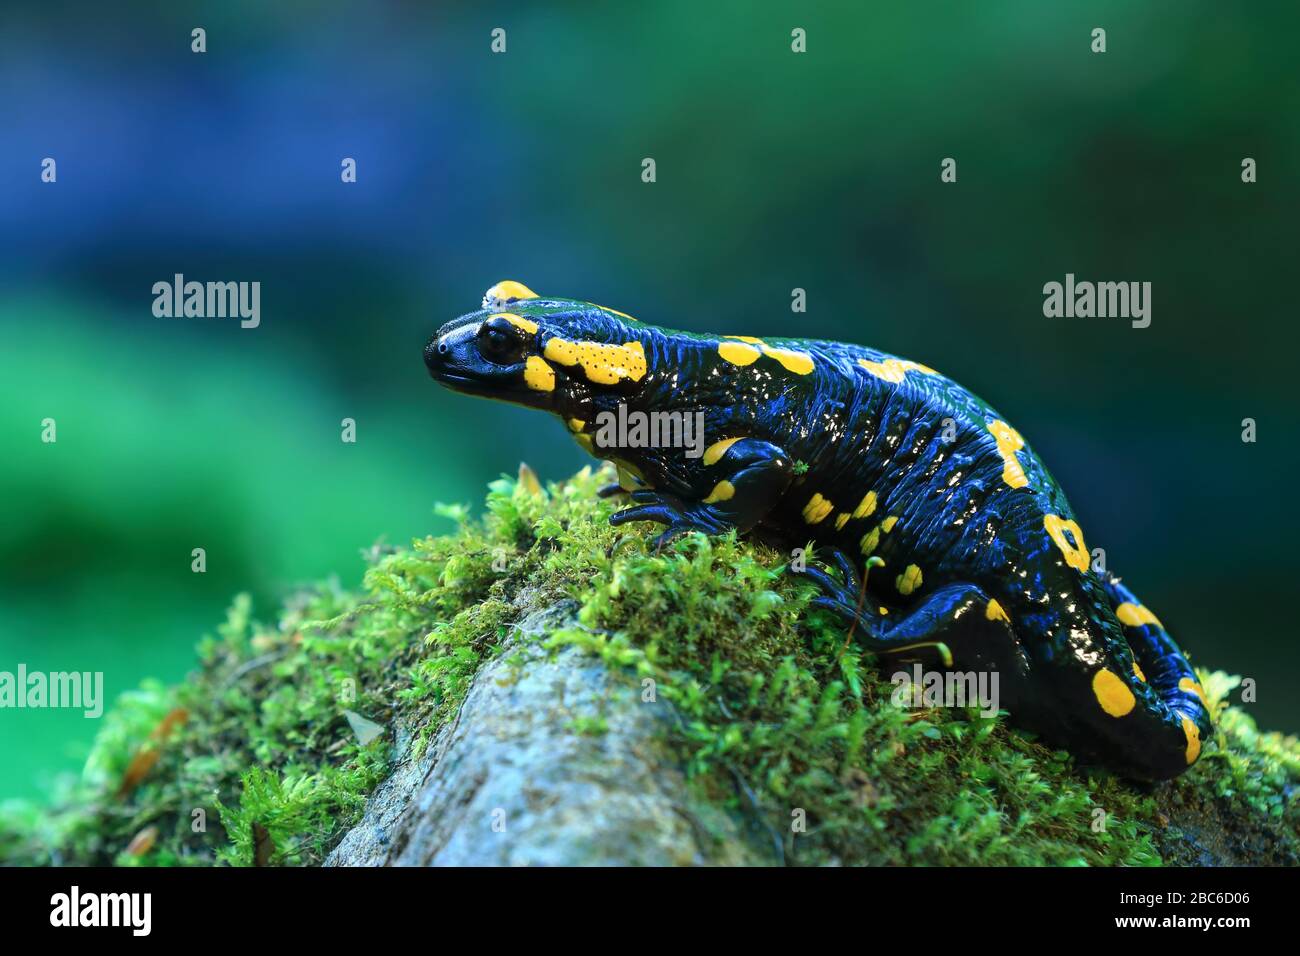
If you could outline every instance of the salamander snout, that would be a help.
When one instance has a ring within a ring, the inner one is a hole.
[[[431,375],[435,375],[451,350],[445,338],[441,338],[436,332],[428,341],[424,349],[424,362]]]
[[[536,323],[516,315],[495,314],[487,315],[481,312],[456,319],[440,328],[426,343],[423,350],[424,363],[431,377],[438,383],[455,391],[549,409],[555,386],[555,371],[536,352],[535,339]]]

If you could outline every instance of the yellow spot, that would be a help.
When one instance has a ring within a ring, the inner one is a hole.
[[[595,384],[612,385],[624,379],[638,381],[646,375],[647,364],[643,346],[639,341],[629,342],[622,345],[612,345],[590,341],[573,342],[554,336],[547,343],[543,353],[545,358],[566,366],[580,366],[587,380]]]
[[[1065,559],[1067,564],[1082,572],[1089,570],[1089,557],[1080,527],[1076,521],[1063,519],[1055,515],[1045,515],[1044,526]],[[1073,545],[1066,537],[1067,530],[1073,537]]]
[[[710,504],[722,501],[730,500],[734,495],[735,491],[734,487],[728,480],[723,480],[716,483],[709,496],[704,499],[704,504]]]
[[[816,524],[824,520],[834,509],[833,503],[816,492],[804,507],[802,513],[805,520],[808,524]]]
[[[813,371],[814,365],[812,358],[809,354],[783,348],[779,348],[763,345],[762,349],[767,356],[776,360],[788,371],[801,375],[807,375]]]
[[[489,318],[504,318],[517,328],[526,333],[532,335],[536,333],[538,329],[537,323],[518,315],[511,313],[498,313]]]
[[[909,564],[902,573],[896,577],[896,586],[899,592],[905,596],[910,594],[922,585],[922,571],[916,564]]]
[[[1182,720],[1182,728],[1184,732],[1186,741],[1186,761],[1189,766],[1197,761],[1201,750],[1200,731],[1196,724],[1184,714]]]
[[[750,345],[734,342],[724,342],[719,344],[718,351],[721,358],[737,366],[747,366],[757,361],[761,354],[759,350]]]
[[[1145,684],[1147,680],[1143,672],[1140,668],[1136,661],[1133,664],[1133,670],[1136,677]]]
[[[888,608],[882,606],[878,608],[881,615],[887,615],[889,612]]]
[[[595,450],[592,436],[585,434],[576,434],[574,439],[584,450],[595,457],[599,457]]]
[[[494,304],[502,304],[511,299],[526,299],[537,298],[537,294],[522,284],[513,280],[504,280],[492,286],[484,295],[484,304],[486,308]]]
[[[1000,620],[1009,624],[1010,620],[1004,609],[996,599],[990,599],[986,607],[985,618],[990,621]]]
[[[890,533],[892,531],[898,520],[898,516],[889,516],[881,522],[880,528],[886,533]]]
[[[891,359],[881,363],[873,362],[860,358],[857,363],[871,374],[883,380],[894,383],[901,383],[904,379],[906,371],[898,360]]]
[[[1123,602],[1116,609],[1116,613],[1121,622],[1126,626],[1133,627],[1148,625],[1163,626],[1157,617],[1143,605]]]
[[[1102,709],[1112,717],[1122,717],[1132,711],[1136,703],[1135,695],[1123,680],[1112,671],[1103,668],[1094,675],[1092,682],[1092,689]]]
[[[885,381],[897,384],[903,382],[907,372],[916,371],[929,375],[938,374],[932,368],[907,360],[902,360],[895,358],[890,358],[880,362],[874,362],[864,359],[858,359],[858,364],[872,375]]]
[[[1028,479],[1015,453],[1024,447],[1024,440],[1017,431],[1004,422],[999,420],[988,423],[987,428],[995,439],[998,452],[1004,463],[1002,476],[1005,483],[1012,488],[1020,488],[1028,484]]]
[[[786,370],[802,376],[813,372],[814,364],[810,354],[781,347],[768,346],[761,338],[750,336],[732,336],[724,337],[732,341],[720,343],[718,350],[721,357],[735,365],[746,366],[755,362],[762,353],[778,361]]]
[[[572,418],[567,421],[568,428],[573,432],[581,432],[585,426],[586,422],[580,419]]]
[[[869,557],[878,545],[880,536],[880,527],[875,527],[865,534],[860,541],[860,549],[864,557]]]
[[[526,384],[530,389],[538,391],[552,391],[555,386],[555,374],[553,369],[542,359],[536,356],[529,356],[525,364],[524,379]]]
[[[848,512],[843,512],[837,516],[835,520],[835,526],[836,530],[842,530],[845,524],[847,523],[851,516]]]
[[[877,502],[877,494],[873,491],[869,491],[862,499],[852,512],[852,519],[858,519],[870,516],[876,510]]]
[[[703,463],[706,467],[717,463],[725,454],[730,447],[741,439],[738,437],[718,441],[710,445],[705,451],[703,455]]]
[[[1184,677],[1179,682],[1179,689],[1189,693],[1195,694],[1201,701],[1207,712],[1211,711],[1211,706],[1208,698],[1199,682],[1191,678]]]

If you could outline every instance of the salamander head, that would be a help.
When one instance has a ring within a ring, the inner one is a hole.
[[[488,289],[480,309],[445,324],[426,344],[423,357],[431,376],[441,384],[460,392],[555,411],[561,393],[574,390],[613,390],[624,394],[637,389],[648,372],[642,325],[621,313],[582,301],[539,297],[520,283],[506,280]]]

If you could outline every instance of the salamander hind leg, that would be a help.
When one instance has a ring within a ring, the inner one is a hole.
[[[797,572],[817,584],[822,593],[813,599],[812,606],[829,611],[847,623],[853,640],[874,653],[887,656],[929,648],[945,668],[998,673],[1001,698],[998,707],[1014,707],[1029,673],[1029,663],[1010,619],[999,603],[974,583],[955,583],[940,587],[906,610],[884,613],[876,605],[861,583],[852,570],[852,565],[839,553],[830,554],[842,573],[843,583],[821,569],[810,565]],[[877,557],[867,561],[866,574],[881,563]]]
[[[1151,776],[1156,779],[1175,776],[1196,761],[1213,730],[1210,704],[1189,661],[1156,616],[1114,575],[1108,573],[1103,576],[1102,584],[1132,654],[1132,669],[1137,681],[1153,690],[1155,699],[1145,723],[1154,723],[1149,739]]]
[[[1116,580],[1107,587],[1124,632],[1112,622],[1104,627],[1110,638],[1101,661],[1043,651],[1056,643],[1037,631],[1033,619],[1012,620],[1002,606],[977,584],[953,583],[936,589],[909,608],[884,614],[869,597],[859,605],[860,589],[852,575],[845,573],[842,581],[821,568],[809,567],[799,573],[818,584],[822,593],[811,602],[847,621],[856,641],[876,654],[894,655],[930,647],[946,667],[957,671],[998,672],[999,708],[1007,710],[1017,724],[1133,779],[1160,780],[1177,776],[1200,756],[1201,744],[1212,731],[1207,703],[1189,663],[1157,621]]]
[[[1031,649],[1036,676],[1021,712],[1023,723],[1053,743],[1066,747],[1087,762],[1101,764],[1124,777],[1148,782],[1175,778],[1198,760],[1212,730],[1209,708],[1189,663],[1156,619],[1114,577],[1086,577],[1082,590],[1071,596],[1070,607],[1082,609],[1076,619],[1025,617],[1018,622],[1026,645]]]

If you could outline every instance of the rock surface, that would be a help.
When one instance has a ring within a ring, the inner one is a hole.
[[[573,606],[562,605],[530,615],[496,658],[481,669],[455,721],[443,729],[418,760],[412,757],[409,730],[398,743],[405,756],[369,800],[364,816],[325,860],[332,866],[429,865],[659,865],[762,864],[779,862],[756,821],[735,820],[691,795],[685,776],[665,738],[663,722],[675,719],[668,703],[642,703],[640,689],[625,678],[615,678],[596,658],[570,647],[551,653],[538,640],[547,630],[572,624]]]

